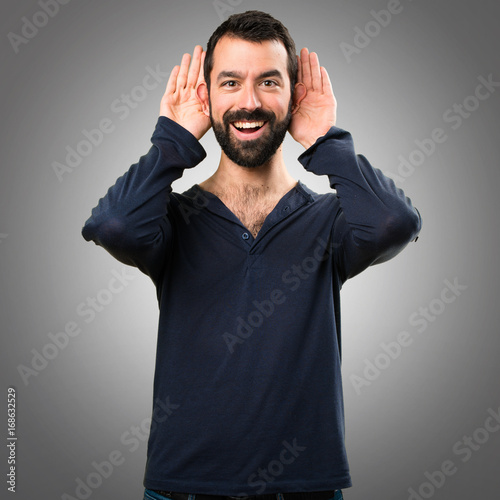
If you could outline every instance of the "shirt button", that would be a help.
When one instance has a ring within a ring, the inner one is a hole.
[[[245,233],[242,234],[242,238],[245,240],[248,240],[249,238],[249,234],[245,232]]]
[[[290,208],[289,206],[285,206],[283,210],[285,211],[283,212],[288,212]]]

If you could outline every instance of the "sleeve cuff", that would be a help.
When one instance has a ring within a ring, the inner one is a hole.
[[[350,133],[343,129],[333,126],[329,130],[326,134],[318,138],[314,144],[312,145],[298,157],[298,161],[305,165],[309,162],[310,157],[319,146],[325,142],[331,139],[341,140],[347,138],[345,137],[350,137]]]
[[[177,147],[178,151],[188,164],[196,165],[206,157],[206,152],[201,144],[188,130],[169,118],[164,116],[159,116],[154,132],[151,139],[152,143],[166,141],[175,143]]]

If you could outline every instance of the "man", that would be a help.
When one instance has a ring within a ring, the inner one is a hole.
[[[145,478],[145,499],[196,499],[255,496],[261,499],[325,500],[342,498],[342,489],[352,486],[344,443],[344,420],[340,362],[340,288],[345,281],[371,265],[390,259],[416,238],[421,226],[419,214],[400,190],[362,156],[355,156],[350,133],[335,127],[336,103],[327,71],[319,65],[318,56],[304,48],[297,59],[293,41],[283,25],[267,14],[252,11],[230,17],[212,34],[205,55],[199,45],[170,73],[150,151],[109,189],[82,230],[85,238],[105,247],[114,257],[147,273],[156,285],[160,311],[152,421]],[[172,192],[171,183],[206,157],[198,140],[212,127],[222,150],[218,168],[212,176],[182,194]],[[290,176],[283,161],[282,143],[287,130],[306,150],[298,159],[308,171],[327,176],[336,192],[318,195]]]

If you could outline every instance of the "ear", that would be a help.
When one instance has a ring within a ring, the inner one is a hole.
[[[196,90],[197,98],[200,103],[202,108],[202,112],[208,117],[210,116],[208,89],[206,83],[203,81],[198,84]]]
[[[300,106],[300,102],[305,98],[307,94],[307,90],[304,84],[299,82],[295,84],[293,96],[293,101],[292,114],[295,114],[298,110]]]

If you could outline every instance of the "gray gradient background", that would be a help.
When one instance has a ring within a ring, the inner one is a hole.
[[[419,209],[425,223],[419,240],[390,262],[370,269],[343,287],[343,362],[348,450],[354,486],[345,492],[345,499],[405,499],[426,480],[424,473],[437,470],[445,460],[452,460],[458,469],[432,497],[438,499],[499,498],[500,432],[492,433],[466,463],[452,450],[455,443],[484,425],[489,410],[500,407],[499,375],[500,341],[498,333],[498,211],[500,90],[495,91],[456,131],[443,121],[443,112],[473,93],[480,75],[500,80],[498,21],[500,9],[495,1],[401,0],[403,11],[348,63],[340,48],[341,42],[353,43],[355,26],[362,29],[371,18],[370,10],[387,8],[387,1],[352,1],[244,0],[232,10],[263,9],[275,15],[287,25],[298,46],[316,50],[329,71],[339,104],[338,125],[352,132],[357,150],[386,172],[397,173],[398,155],[409,156],[417,140],[429,136],[434,128],[441,127],[449,137],[401,186]],[[211,0],[71,1],[16,54],[6,36],[10,31],[20,35],[23,15],[31,19],[40,8],[36,1],[1,2],[1,63],[0,302],[2,341],[1,368],[4,409],[8,385],[18,388],[18,498],[60,499],[64,493],[75,496],[76,480],[93,472],[92,461],[101,462],[117,449],[126,460],[91,494],[91,499],[140,499],[147,444],[143,441],[136,451],[121,441],[122,434],[146,422],[150,414],[157,316],[155,292],[148,279],[132,269],[130,284],[88,324],[77,312],[78,305],[107,287],[112,270],[121,271],[124,266],[80,236],[80,229],[100,195],[148,149],[166,79],[123,119],[109,105],[142,82],[148,65],[167,72],[197,43],[204,44],[221,20]],[[81,130],[94,128],[104,118],[109,118],[116,128],[60,183],[52,168],[53,161],[64,162],[67,146],[75,147],[83,138]],[[75,321],[83,331],[25,386],[18,372],[18,365],[30,366],[33,348],[39,351],[49,342],[48,334],[61,331],[68,321]],[[414,342],[358,395],[349,377],[362,374],[366,362],[382,352],[381,343],[394,341],[400,331],[407,331]],[[412,314],[440,297],[444,279],[455,280],[468,288],[420,333],[409,321]],[[209,158],[173,186],[180,191],[209,176],[219,156],[211,131],[202,140]],[[292,174],[319,192],[329,190],[326,180],[305,172],[296,160],[302,148],[287,137],[286,158]],[[6,439],[6,411],[2,410],[2,428]],[[6,447],[0,455],[6,472]]]

